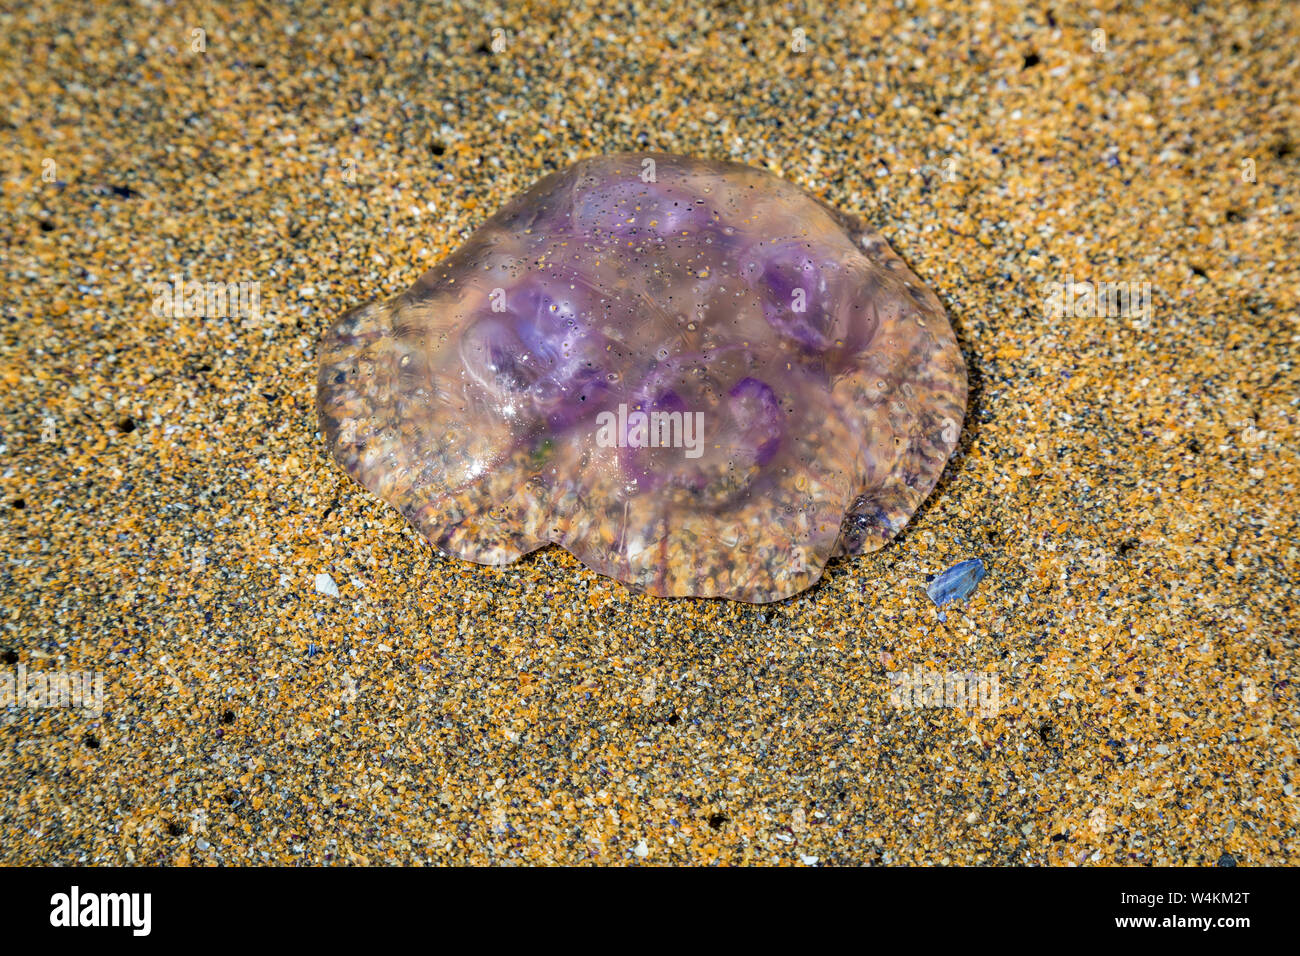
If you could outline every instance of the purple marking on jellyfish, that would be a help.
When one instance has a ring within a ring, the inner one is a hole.
[[[780,447],[784,416],[775,393],[767,384],[753,377],[745,377],[736,383],[729,391],[731,411],[739,433],[750,442],[755,451],[756,464],[763,467],[771,461]]]

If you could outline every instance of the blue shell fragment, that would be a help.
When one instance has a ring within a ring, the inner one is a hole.
[[[927,585],[927,592],[932,601],[938,606],[967,598],[975,589],[987,572],[981,559],[975,558],[958,563],[939,574]]]

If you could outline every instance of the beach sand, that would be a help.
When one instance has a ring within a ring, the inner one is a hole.
[[[0,339],[0,671],[100,674],[104,708],[0,708],[0,863],[91,864],[1278,864],[1298,862],[1296,800],[1300,225],[1300,8],[1285,1],[1248,4],[809,4],[303,5],[42,4],[0,14],[1,314]],[[960,448],[933,494],[898,539],[872,555],[834,562],[814,589],[772,606],[638,596],[553,547],[499,569],[443,558],[327,457],[314,413],[317,338],[347,307],[402,291],[514,193],[581,156],[642,149],[735,160],[767,168],[876,227],[947,307],[970,369],[971,399]],[[996,707],[934,706],[898,695],[900,676],[973,674]],[[989,570],[971,599],[939,611],[925,594],[926,577],[974,556]],[[1113,311],[1052,301],[1065,284],[1128,282],[1150,308]],[[200,315],[167,314],[173,280],[250,284]]]

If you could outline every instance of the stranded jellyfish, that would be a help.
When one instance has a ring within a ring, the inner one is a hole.
[[[944,309],[878,234],[765,171],[735,164],[656,154],[622,154],[585,160],[547,176],[513,199],[401,295],[353,308],[324,335],[319,350],[318,415],[329,450],[350,476],[400,512],[441,552],[469,561],[503,566],[548,543],[564,547],[591,569],[652,594],[771,602],[816,583],[830,557],[876,550],[899,531],[934,486],[959,437],[966,399],[966,368]]]

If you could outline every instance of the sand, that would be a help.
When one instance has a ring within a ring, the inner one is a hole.
[[[92,706],[0,708],[0,862],[114,864],[665,863],[720,864],[1277,864],[1297,862],[1297,536],[1300,12],[1285,1],[1241,4],[877,4],[750,8],[739,4],[373,5],[206,9],[55,2],[0,14],[1,314],[0,357],[0,672],[100,675],[103,712]],[[317,337],[347,307],[402,291],[518,189],[582,156],[631,149],[685,153],[762,165],[878,228],[949,310],[971,373],[972,397],[958,455],[902,537],[872,555],[834,562],[813,590],[771,606],[639,596],[552,548],[496,570],[442,557],[327,457],[313,412]],[[937,610],[925,593],[926,577],[975,556],[989,571],[969,600]],[[972,700],[900,692],[929,675],[971,675]],[[174,310],[176,280],[236,284],[234,295]],[[1086,283],[1133,283],[1127,309],[1087,302]]]

